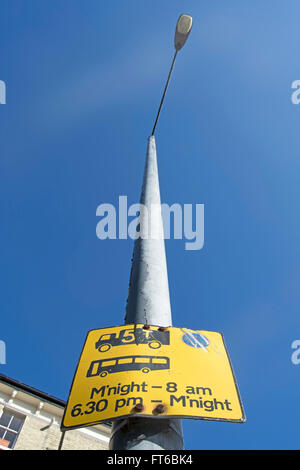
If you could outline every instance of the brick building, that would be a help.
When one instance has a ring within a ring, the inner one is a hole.
[[[0,374],[0,450],[54,450],[58,449],[62,435],[60,429],[60,424],[63,414],[65,402],[32,387],[15,380],[4,375]],[[65,434],[62,443],[62,450],[107,450],[109,441],[110,431],[110,425],[106,424],[102,424],[94,426],[68,431]]]

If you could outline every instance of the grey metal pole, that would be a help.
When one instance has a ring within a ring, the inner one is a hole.
[[[125,324],[138,323],[167,327],[172,325],[167,269],[162,218],[160,206],[161,202],[160,195],[155,138],[152,134],[148,140],[148,144],[142,191],[140,202],[148,210],[140,213],[140,227],[148,228],[143,234],[144,238],[140,237],[135,240],[125,320]],[[184,447],[181,420],[164,418],[159,419],[141,418],[128,418],[113,422],[110,444],[110,450],[182,450]],[[151,229],[148,221],[151,220]]]
[[[140,200],[141,206],[147,209],[140,212],[140,237],[135,240],[125,320],[125,324],[135,324],[139,323],[167,327],[172,325],[167,269],[163,229],[156,149],[154,133],[177,55],[178,51],[183,47],[190,33],[192,26],[192,18],[188,15],[184,14],[179,17],[176,27],[174,42],[175,52],[152,132],[148,140],[148,144],[142,191]],[[180,450],[184,449],[181,420],[164,418],[159,419],[135,417],[118,420],[113,423],[110,441],[110,450]]]
[[[162,97],[158,110],[157,114],[151,135],[154,135],[157,123],[160,113],[165,96],[168,86],[170,79],[174,66],[178,51],[176,50],[174,54],[171,66],[169,72],[167,80]]]

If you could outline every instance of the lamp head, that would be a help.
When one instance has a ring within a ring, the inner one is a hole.
[[[179,18],[177,22],[175,34],[174,43],[176,51],[180,50],[184,45],[188,37],[192,27],[192,23],[193,21],[191,16],[184,14],[182,14]]]

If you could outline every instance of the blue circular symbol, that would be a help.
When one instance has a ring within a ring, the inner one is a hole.
[[[208,346],[209,344],[209,340],[203,335],[199,333],[185,333],[182,338],[185,344],[192,347],[197,348],[204,348]]]

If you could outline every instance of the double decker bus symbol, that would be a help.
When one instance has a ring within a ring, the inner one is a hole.
[[[104,377],[111,373],[133,370],[140,370],[144,373],[149,373],[150,371],[168,369],[170,368],[170,358],[163,356],[146,356],[139,355],[135,356],[125,356],[112,358],[108,359],[98,360],[92,361],[87,372],[86,377],[93,377],[97,376]]]
[[[145,330],[142,328],[125,328],[118,333],[106,333],[100,336],[99,340],[95,344],[95,348],[100,352],[105,352],[109,350],[112,346],[119,346],[131,344],[147,344],[152,349],[159,349],[163,345],[170,345],[170,335],[169,331],[149,330]]]

